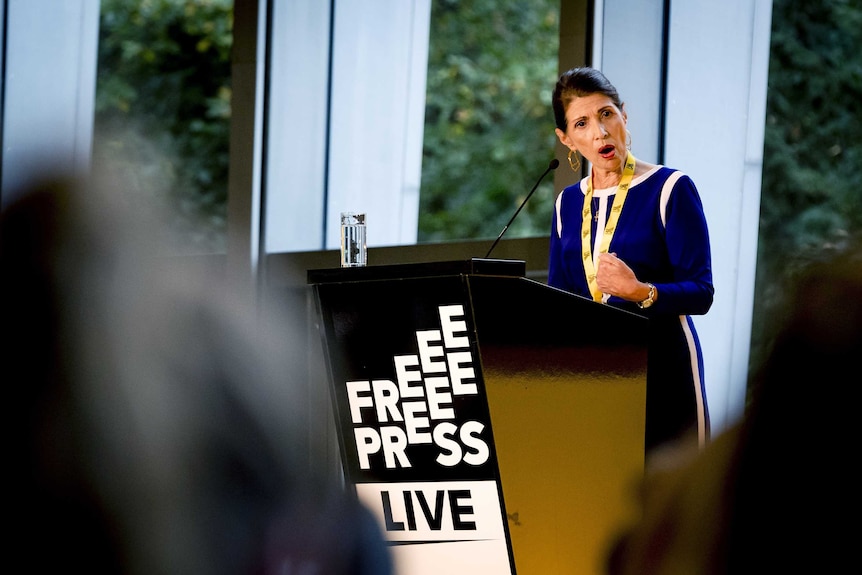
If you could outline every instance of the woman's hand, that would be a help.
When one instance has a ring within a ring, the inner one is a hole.
[[[629,266],[614,253],[600,253],[598,259],[598,266],[596,276],[597,286],[602,293],[622,298],[629,301],[642,301],[648,297],[649,291],[649,286],[639,280]]]

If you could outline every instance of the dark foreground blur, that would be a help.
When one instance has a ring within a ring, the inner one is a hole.
[[[11,526],[7,562],[30,572],[249,574],[390,574],[393,568],[376,524],[367,511],[344,493],[336,477],[312,476],[310,461],[325,449],[302,428],[304,405],[296,393],[305,383],[302,370],[292,369],[278,349],[296,340],[276,310],[263,310],[232,293],[224,278],[162,265],[156,209],[123,197],[119,186],[51,178],[34,182],[3,210],[0,222],[0,315],[4,424],[7,526]]]
[[[754,573],[838,573],[855,563],[857,540],[853,525],[860,506],[856,393],[862,357],[862,244],[854,243],[838,254],[823,257],[786,288],[780,328],[761,371],[756,374],[756,392],[742,419],[698,454],[668,451],[666,464],[650,472],[642,486],[643,519],[622,534],[609,555],[608,575],[724,575]]]

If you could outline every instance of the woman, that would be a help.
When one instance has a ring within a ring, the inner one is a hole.
[[[690,315],[707,313],[713,301],[710,243],[702,203],[692,179],[677,170],[637,160],[630,151],[631,137],[626,128],[627,114],[616,89],[600,71],[587,67],[570,69],[559,78],[552,97],[558,139],[569,149],[569,165],[580,174],[580,155],[592,166],[590,175],[562,191],[556,199],[550,240],[549,285],[643,315],[650,318],[647,379],[646,452],[695,431],[701,446],[710,436],[700,343]]]

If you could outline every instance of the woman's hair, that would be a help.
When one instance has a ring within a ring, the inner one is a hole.
[[[566,120],[566,108],[573,99],[599,93],[609,97],[617,107],[621,109],[623,104],[616,89],[610,82],[599,70],[589,67],[575,67],[562,74],[557,82],[553,93],[552,102],[555,119],[556,127],[563,131],[567,129]]]

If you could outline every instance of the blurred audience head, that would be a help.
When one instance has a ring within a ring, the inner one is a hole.
[[[808,266],[787,289],[781,323],[765,363],[752,380],[750,404],[741,420],[718,436],[702,453],[681,454],[676,466],[669,466],[647,476],[641,487],[643,518],[611,546],[608,569],[609,575],[725,575],[741,573],[838,572],[854,561],[855,532],[847,527],[859,506],[855,393],[862,350],[862,245],[856,242],[841,253]]]
[[[76,181],[52,177],[31,181],[0,214],[0,287],[3,383],[6,393],[4,423],[11,461],[7,460],[12,562],[31,572],[82,570],[88,573],[256,574],[277,573],[361,574],[390,573],[389,558],[373,518],[341,489],[336,470],[321,473],[313,461],[329,447],[307,432],[306,366],[289,365],[289,346],[303,345],[307,334],[291,331],[278,311],[230,292],[223,274],[175,264],[159,250],[159,219],[150,207],[123,196],[121,186],[105,181]]]

